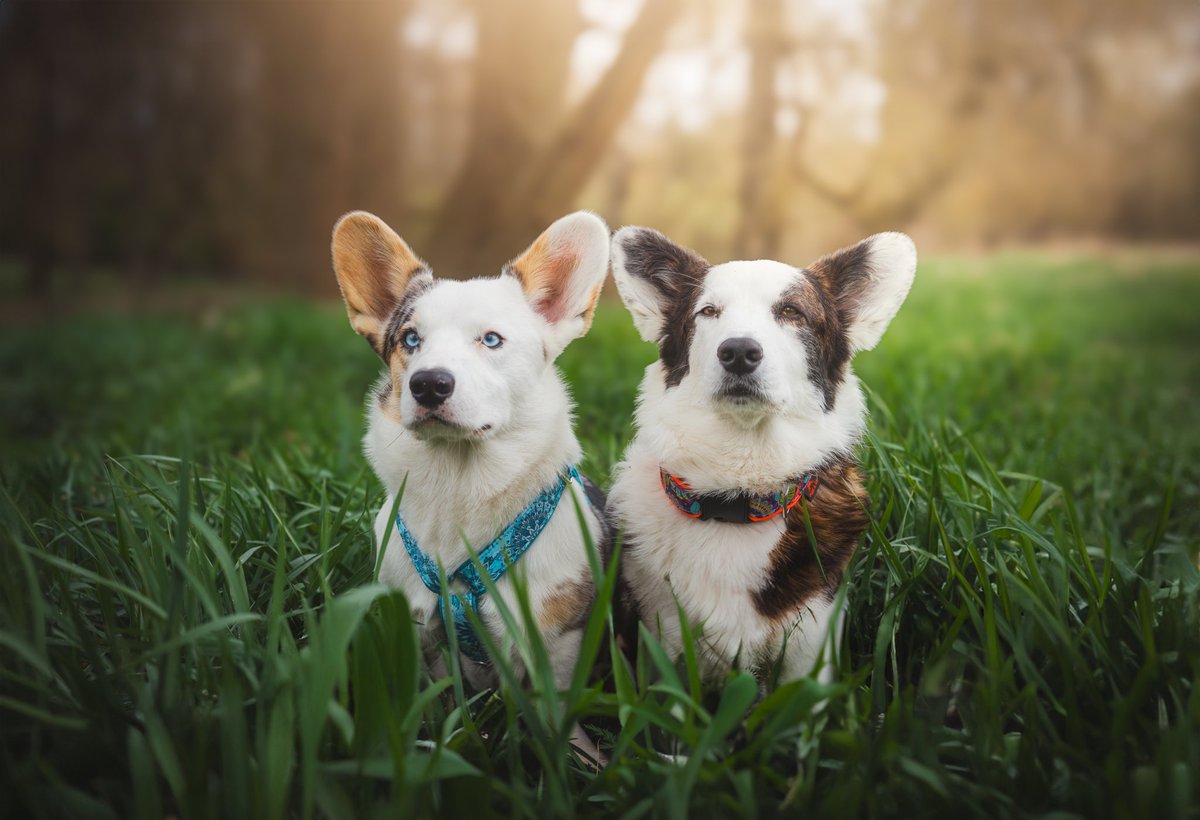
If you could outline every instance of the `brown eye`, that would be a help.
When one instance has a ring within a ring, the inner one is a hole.
[[[777,315],[781,318],[786,318],[790,319],[799,317],[801,315],[799,310],[795,306],[789,305],[784,305],[778,309]]]
[[[717,311],[715,307],[711,305],[707,305],[701,309],[698,313],[698,315],[709,317],[713,317],[717,315]]]

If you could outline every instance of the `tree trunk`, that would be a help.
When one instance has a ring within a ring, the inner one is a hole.
[[[425,249],[438,271],[451,275],[470,276],[494,270],[495,266],[487,267],[488,255],[480,252],[492,230],[499,211],[519,169],[526,167],[545,145],[561,117],[573,44],[582,24],[575,4],[561,0],[474,0],[477,40],[473,69],[473,89],[466,156],[445,199]]]
[[[23,225],[20,235],[25,244],[26,263],[24,289],[26,295],[38,299],[47,299],[51,290],[51,279],[56,260],[55,231],[56,176],[54,172],[58,138],[53,109],[59,80],[54,43],[60,8],[55,4],[30,4],[18,10],[25,12],[23,35],[18,39],[17,48],[24,48],[32,60],[32,75],[28,79],[37,86],[32,96],[32,127],[27,152],[18,184],[23,193],[18,199],[17,219]]]
[[[296,14],[289,4],[264,4],[249,8],[256,16],[256,33],[264,54],[263,81],[258,91],[265,110],[259,115],[261,164],[254,197],[262,204],[247,215],[261,226],[265,240],[259,243],[261,255],[252,263],[276,280],[286,280],[314,293],[332,292],[328,240],[334,222],[345,211],[358,208],[376,210],[383,218],[395,221],[401,217],[403,197],[400,163],[403,105],[398,63],[398,32],[410,3],[377,0],[353,4],[329,3],[304,4],[304,14]]]
[[[754,0],[747,9],[746,40],[751,57],[750,77],[742,142],[739,222],[734,241],[735,254],[744,259],[773,258],[779,253],[785,207],[777,159],[776,118],[777,105],[776,76],[787,51],[785,38],[782,0]]]
[[[508,258],[521,243],[531,239],[550,222],[574,207],[577,197],[601,161],[637,100],[647,71],[659,53],[666,35],[682,7],[682,0],[646,0],[645,6],[627,33],[621,51],[605,74],[565,122],[547,148],[528,167],[517,169],[515,184],[505,191],[507,195],[482,246],[489,258]]]

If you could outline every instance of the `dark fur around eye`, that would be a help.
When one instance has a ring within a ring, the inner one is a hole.
[[[843,378],[850,353],[843,322],[835,297],[827,290],[823,279],[802,273],[805,278],[784,294],[773,310],[778,321],[791,328],[807,349],[809,360],[809,379],[822,394],[826,413],[832,409],[837,389]],[[782,309],[791,306],[799,312],[794,316],[781,316]]]
[[[434,287],[434,281],[431,274],[424,272],[416,274],[390,317],[380,354],[386,363],[396,348],[402,346],[401,342],[404,334],[413,329],[408,323],[412,319],[417,300]]]

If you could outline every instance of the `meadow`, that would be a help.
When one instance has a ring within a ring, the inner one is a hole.
[[[131,315],[79,315],[6,327],[0,340],[0,787],[8,816],[136,818],[702,816],[1200,817],[1200,355],[1200,259],[1124,250],[1110,255],[1020,252],[922,261],[913,293],[879,347],[857,359],[873,416],[862,450],[874,517],[845,585],[847,620],[836,682],[793,681],[760,699],[753,680],[735,673],[717,691],[701,691],[691,658],[671,659],[644,637],[636,665],[616,665],[606,686],[587,680],[592,663],[613,657],[603,611],[591,620],[582,667],[566,693],[547,687],[541,646],[524,646],[535,673],[530,691],[507,675],[499,691],[467,692],[459,675],[430,681],[418,666],[405,600],[375,583],[370,523],[383,494],[360,453],[362,399],[378,368],[372,352],[349,328],[340,304],[271,299],[230,307]],[[560,361],[575,394],[585,471],[604,482],[628,439],[635,386],[655,350],[637,339],[626,312],[612,301]],[[567,741],[574,718],[603,729],[612,763],[598,774],[568,759]],[[681,750],[687,761],[667,761],[655,749]]]

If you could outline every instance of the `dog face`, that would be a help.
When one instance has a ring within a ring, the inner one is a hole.
[[[776,261],[738,261],[712,266],[692,251],[677,246],[661,234],[648,228],[628,227],[617,232],[612,241],[613,270],[619,291],[643,338],[658,344],[666,390],[686,393],[690,403],[751,424],[767,416],[786,415],[813,418],[833,411],[853,353],[875,346],[906,296],[915,275],[916,253],[912,240],[900,233],[880,233],[799,269]]]
[[[504,267],[499,277],[462,281],[436,280],[427,265],[386,224],[371,214],[353,211],[338,222],[333,233],[333,264],[353,328],[365,337],[387,366],[390,375],[379,391],[379,402],[384,411],[419,437],[429,441],[483,440],[507,428],[525,401],[533,399],[539,379],[566,345],[588,329],[608,266],[608,230],[600,218],[582,211],[556,221],[526,251]]]

